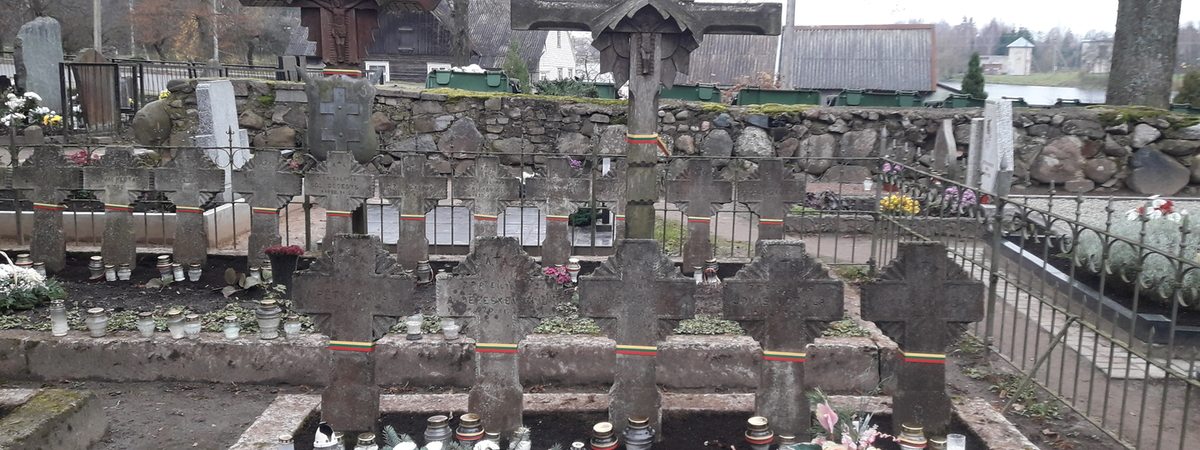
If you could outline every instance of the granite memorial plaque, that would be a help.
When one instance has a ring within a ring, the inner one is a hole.
[[[308,115],[310,122],[307,131],[309,151],[316,160],[325,160],[331,152],[350,152],[358,162],[364,164],[372,160],[378,153],[378,139],[370,120],[376,89],[368,79],[355,79],[340,74],[332,77],[312,78],[305,81],[305,90],[308,101]]]
[[[104,204],[105,227],[103,233],[101,253],[106,264],[128,264],[132,267],[136,265],[136,238],[133,223],[133,203],[138,193],[151,190],[151,173],[149,169],[139,167],[131,147],[107,147],[98,164],[82,167],[83,188],[96,192]]]
[[[379,176],[380,196],[396,206],[400,214],[399,236],[397,242],[397,259],[405,267],[415,267],[418,261],[428,260],[428,240],[426,236],[426,214],[436,206],[438,200],[447,198],[447,177],[435,175],[428,165],[426,156],[420,155],[405,155],[386,172]]]
[[[163,167],[154,170],[155,190],[167,193],[168,199],[175,203],[176,223],[173,250],[174,261],[185,266],[194,263],[205,264],[208,250],[207,228],[205,223],[203,207],[214,195],[224,191],[224,170],[215,166],[199,148],[178,148],[174,158]]]
[[[687,168],[677,179],[667,181],[667,201],[676,203],[684,214],[687,225],[687,234],[683,250],[683,260],[682,267],[684,274],[691,274],[694,266],[702,265],[713,256],[713,245],[711,241],[711,222],[721,204],[732,202],[732,182],[715,179],[711,160],[693,159],[687,162]]]
[[[293,196],[300,195],[302,181],[299,175],[286,168],[286,163],[278,150],[257,150],[251,160],[239,170],[232,173],[233,191],[245,197],[251,209],[251,232],[248,243],[247,256],[250,265],[254,265],[266,257],[262,250],[268,247],[280,244],[281,240],[279,229],[279,210],[288,204]]]
[[[44,262],[47,271],[53,273],[61,271],[65,266],[65,237],[62,213],[65,207],[61,203],[69,191],[82,188],[82,178],[80,167],[70,162],[63,156],[61,148],[56,146],[44,146],[35,148],[33,154],[20,165],[12,169],[13,188],[23,192],[24,197],[33,203],[34,213],[34,225],[30,247],[30,255],[33,260]]]
[[[1014,140],[1012,102],[1008,100],[988,100],[984,109],[984,126],[980,164],[980,189],[985,193],[1001,197],[1007,196],[1011,187],[1014,164]]]
[[[806,201],[806,181],[802,178],[795,178],[790,170],[786,169],[780,160],[772,159],[758,160],[757,178],[740,181],[736,185],[737,201],[744,203],[759,217],[758,230],[758,240],[771,239],[782,239],[784,235],[783,221],[790,211],[792,206]]]

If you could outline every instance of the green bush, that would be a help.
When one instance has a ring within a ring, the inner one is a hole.
[[[1173,103],[1188,104],[1200,107],[1200,72],[1192,70],[1186,73],[1182,80],[1182,84],[1178,93],[1172,101]]]
[[[538,81],[533,83],[538,95],[557,96],[562,96],[582,98],[599,98],[599,92],[593,84],[571,79],[559,79],[555,80]]]
[[[979,54],[977,52],[972,54],[968,64],[968,70],[963,80],[961,93],[968,94],[977,99],[986,99],[988,95],[984,90],[985,82]]]

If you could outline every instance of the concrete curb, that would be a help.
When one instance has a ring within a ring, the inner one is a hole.
[[[55,389],[41,391],[31,396],[10,414],[0,420],[0,449],[25,450],[86,450],[105,436],[108,429],[107,419],[98,398],[91,391],[72,391]]]

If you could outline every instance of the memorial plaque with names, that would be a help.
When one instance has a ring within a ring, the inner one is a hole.
[[[554,315],[554,305],[569,300],[569,295],[541,272],[541,267],[522,249],[515,237],[476,237],[474,247],[463,262],[454,269],[453,276],[441,275],[436,282],[438,315],[469,319],[463,331],[476,341],[476,382],[469,395],[469,410],[482,416],[485,428],[509,434],[522,424],[522,390],[519,378],[517,350],[519,341],[536,326],[536,321],[523,319]]]
[[[984,127],[980,160],[980,187],[985,193],[1001,197],[1007,196],[1011,187],[1012,175],[1014,168],[1014,140],[1012,102],[1008,100],[988,100],[984,109]]]
[[[666,200],[677,204],[684,214],[687,225],[687,236],[684,244],[682,269],[685,274],[692,274],[693,267],[702,265],[713,256],[713,245],[711,241],[711,221],[722,203],[732,203],[732,182],[715,179],[711,160],[703,159],[692,159],[687,162],[687,168],[677,179],[667,181],[667,191]]]
[[[214,165],[200,148],[178,148],[174,157],[163,167],[154,170],[155,190],[167,193],[168,199],[175,204],[176,222],[173,255],[174,262],[186,265],[194,263],[205,264],[208,250],[208,239],[202,206],[216,194],[224,190],[225,171]]]
[[[349,152],[341,151],[330,151],[326,160],[318,162],[312,171],[305,174],[304,180],[305,192],[315,198],[315,202],[326,209],[326,225],[325,241],[330,241],[334,235],[351,232],[352,227],[351,218],[353,211],[361,206],[367,198],[375,195],[375,184],[374,177],[366,172],[363,166],[357,162]]]
[[[937,242],[900,242],[898,256],[884,268],[881,278],[861,285],[861,313],[863,319],[873,321],[900,346],[902,359],[896,371],[897,388],[893,395],[894,407],[893,421],[897,423],[921,423],[929,434],[945,433],[951,418],[951,403],[946,391],[945,372],[946,348],[953,344],[965,329],[966,325],[984,319],[984,285],[974,279],[947,255],[945,243]]]
[[[839,320],[843,317],[843,284],[829,275],[826,268],[805,252],[804,242],[794,240],[760,240],[756,244],[756,258],[733,277],[723,281],[724,318],[741,321],[762,346],[764,360],[759,367],[760,381],[755,397],[757,414],[768,418],[773,431],[801,436],[807,435],[811,423],[805,373],[806,348],[821,332],[828,322]]]
[[[378,139],[370,120],[376,89],[368,79],[357,79],[339,75],[331,77],[309,78],[304,85],[308,102],[309,127],[307,132],[309,151],[316,160],[324,161],[331,152],[350,152],[359,163],[369,163],[378,153]]]
[[[398,319],[411,313],[415,304],[415,279],[403,271],[383,248],[378,237],[367,235],[336,235],[329,244],[328,248],[309,270],[296,272],[292,287],[295,310],[312,316],[318,330],[329,337],[330,361],[330,383],[322,394],[322,420],[328,422],[337,430],[347,432],[374,432],[379,415],[380,392],[375,380],[374,344]]]
[[[61,203],[70,190],[82,188],[82,177],[80,167],[70,162],[63,156],[61,148],[56,146],[42,146],[34,149],[34,153],[20,165],[12,169],[12,182],[14,189],[23,192],[23,196],[34,204],[34,220],[30,252],[32,260],[44,262],[47,271],[53,273],[60,271],[65,267],[65,236],[62,212],[65,208]]]
[[[253,265],[267,256],[262,251],[268,247],[280,244],[281,240],[279,229],[279,210],[288,204],[293,196],[300,195],[302,191],[302,181],[300,176],[290,170],[279,151],[273,150],[257,150],[253,158],[241,169],[232,173],[233,191],[244,196],[251,209],[251,232],[248,243],[248,264]]]
[[[583,202],[587,202],[591,199],[590,184],[588,179],[578,175],[585,170],[572,168],[568,157],[555,157],[547,160],[545,177],[533,177],[526,181],[526,198],[542,201],[547,205],[546,216],[546,234],[543,242],[541,260],[543,265],[548,266],[559,264],[566,264],[572,253],[573,243],[569,235],[569,216],[576,211]]]
[[[804,179],[794,177],[791,171],[786,169],[780,159],[758,160],[757,178],[737,182],[737,201],[745,203],[759,216],[758,233],[758,240],[771,239],[782,239],[784,234],[783,221],[793,206],[806,201],[806,183]]]
[[[521,182],[517,177],[513,176],[503,167],[496,156],[478,156],[473,165],[464,176],[452,179],[452,193],[454,198],[465,200],[471,209],[473,220],[473,234],[474,238],[496,236],[498,216],[503,214],[506,202],[521,199]]]
[[[405,267],[415,267],[418,261],[428,260],[428,242],[426,234],[426,214],[435,207],[439,200],[447,198],[447,177],[436,175],[430,168],[424,155],[405,155],[390,167],[388,172],[379,175],[380,195],[397,207],[400,215],[399,234],[397,244],[397,259]]]
[[[579,304],[581,316],[596,318],[617,345],[616,365],[613,384],[610,391],[609,418],[618,429],[623,429],[628,417],[644,415],[650,418],[653,427],[661,429],[661,395],[656,382],[657,343],[671,330],[677,321],[694,316],[695,305],[693,294],[697,288],[693,279],[681,275],[672,262],[662,254],[657,239],[626,239],[609,258],[591,274],[579,277]]]
[[[101,250],[101,254],[106,264],[128,264],[133,268],[136,264],[136,238],[134,230],[131,204],[138,193],[151,190],[151,173],[149,169],[139,167],[131,147],[107,147],[98,164],[82,167],[83,188],[96,192],[104,204],[105,212],[105,225]]]

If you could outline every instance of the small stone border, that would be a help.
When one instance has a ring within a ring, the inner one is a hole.
[[[34,390],[26,389],[0,390],[0,403],[6,406],[19,405],[13,412],[0,420],[0,449],[31,449],[86,450],[105,436],[108,430],[108,421],[97,395],[89,391],[75,391],[59,389]]]

